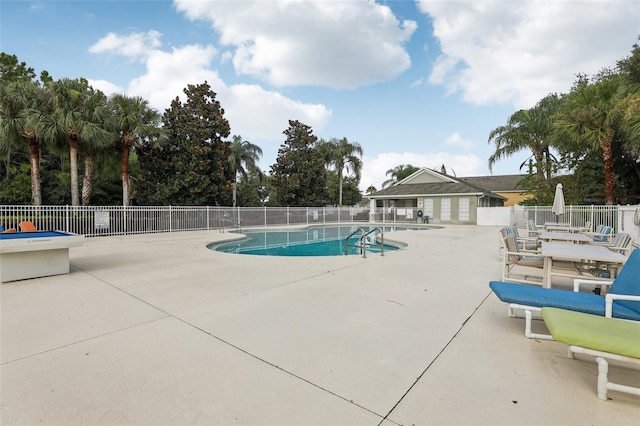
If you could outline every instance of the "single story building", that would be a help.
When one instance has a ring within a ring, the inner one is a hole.
[[[477,224],[477,207],[500,207],[516,204],[525,197],[525,189],[517,188],[524,175],[483,176],[458,178],[426,168],[422,168],[406,178],[389,187],[368,195],[372,208],[381,203],[386,214],[398,214],[406,220],[417,220],[428,216],[430,223],[471,224]]]

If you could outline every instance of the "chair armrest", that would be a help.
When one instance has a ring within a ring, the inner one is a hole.
[[[612,305],[614,300],[621,300],[640,301],[640,295],[634,295],[614,294],[610,293],[605,296],[605,316],[611,319],[612,315]]]
[[[613,284],[613,281],[602,281],[598,280],[580,279],[574,279],[574,292],[579,292],[580,286],[580,285],[584,284],[599,285],[607,285],[609,286]]]

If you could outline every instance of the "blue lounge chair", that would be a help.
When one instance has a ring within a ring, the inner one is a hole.
[[[507,303],[509,316],[516,316],[513,309],[522,309],[525,314],[525,336],[531,338],[547,339],[552,340],[550,335],[531,333],[532,312],[538,312],[544,307],[550,307],[586,313],[594,315],[604,316],[609,308],[612,317],[636,321],[640,321],[640,301],[624,300],[628,296],[640,296],[640,250],[635,249],[632,253],[613,282],[586,280],[574,280],[574,291],[536,287],[501,281],[490,281],[489,286],[500,300]],[[578,292],[581,284],[611,285],[605,297],[591,293]]]
[[[640,366],[640,323],[551,308],[542,308],[541,314],[554,339],[569,345],[568,356],[574,359],[576,353],[583,354],[595,357],[598,365],[597,395],[600,400],[607,400],[607,391],[611,390],[633,394],[640,395],[640,388],[611,382],[608,378],[608,359]]]

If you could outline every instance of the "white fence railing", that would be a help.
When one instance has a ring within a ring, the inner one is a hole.
[[[376,208],[373,212],[367,207],[304,207],[298,208],[250,207],[174,206],[28,206],[0,205],[0,224],[6,229],[18,227],[19,221],[32,221],[38,229],[66,231],[90,236],[135,234],[248,227],[261,227],[287,225],[303,225],[360,222],[393,223],[422,223],[418,208]],[[601,223],[612,226],[616,232],[627,232],[639,239],[640,230],[636,223],[640,217],[638,206],[567,206],[565,214],[556,218],[549,206],[482,207],[477,209],[476,224],[493,226],[512,225],[525,228],[528,220],[534,220],[537,225],[553,222],[565,223],[572,226],[583,226],[589,221],[593,230]],[[455,221],[444,222],[437,217],[433,218],[437,224],[451,224]]]
[[[0,224],[4,229],[17,228],[21,221],[32,221],[39,230],[58,230],[91,236],[104,235],[117,235],[234,228],[243,227],[316,224],[355,222],[367,222],[371,221],[369,208],[351,207],[337,208],[333,207],[315,208],[280,208],[260,207],[256,208],[196,206],[100,206],[16,206],[0,205]],[[375,220],[389,222],[402,222],[407,220],[405,216],[381,212],[375,214]]]

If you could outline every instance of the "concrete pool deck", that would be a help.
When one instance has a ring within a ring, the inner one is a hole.
[[[404,231],[384,236],[406,242],[407,248],[384,255],[297,258],[236,255],[210,251],[205,244],[234,236],[213,231],[92,238],[82,247],[70,249],[71,274],[1,284],[0,290],[1,348],[0,425],[60,424],[118,424],[395,425],[639,425],[640,397],[612,391],[607,402],[596,398],[597,365],[584,355],[576,360],[566,358],[566,344],[524,338],[524,320],[506,317],[506,306],[490,292],[488,281],[500,278],[501,263],[498,259],[497,227],[452,226],[430,231]],[[639,387],[640,371],[611,365],[609,378]]]

